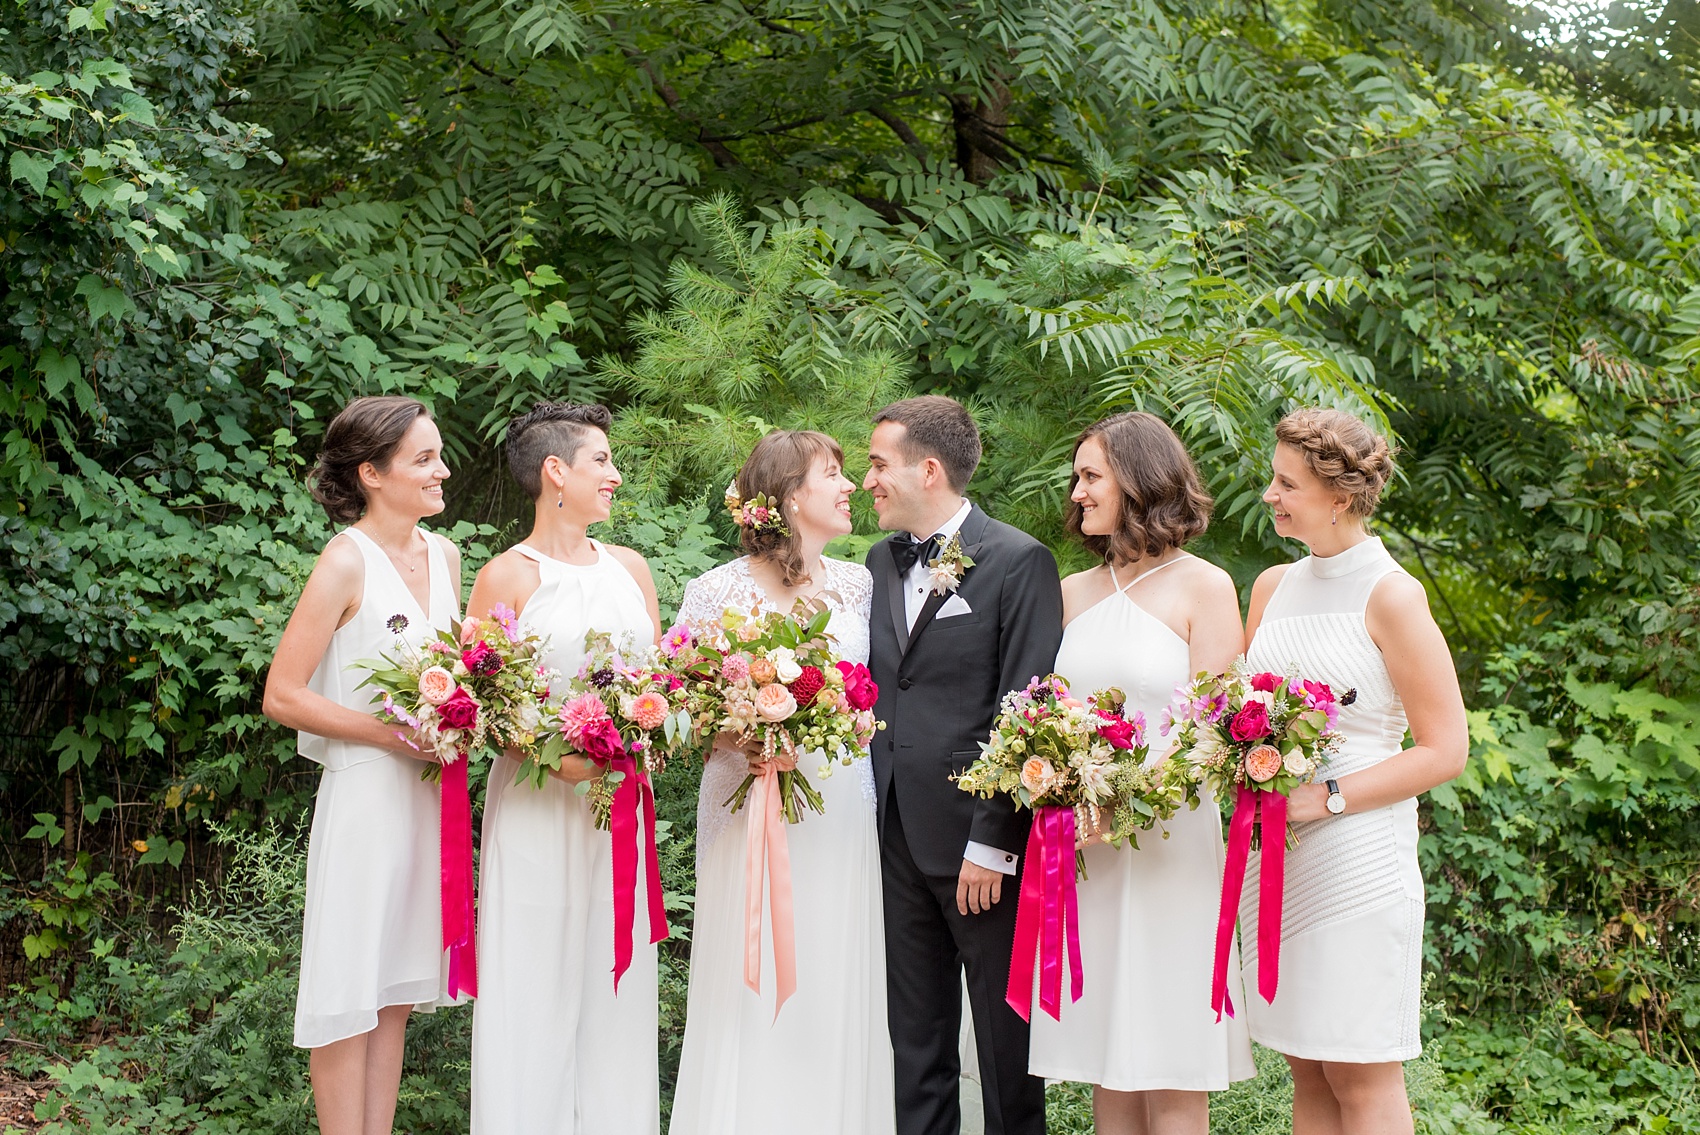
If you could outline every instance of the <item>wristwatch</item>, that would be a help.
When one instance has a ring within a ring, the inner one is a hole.
[[[1331,814],[1340,815],[1345,811],[1346,803],[1345,799],[1339,788],[1337,780],[1329,779],[1325,781],[1328,792],[1326,807]]]

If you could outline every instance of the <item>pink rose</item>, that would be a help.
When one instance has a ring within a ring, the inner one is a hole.
[[[669,704],[662,695],[654,691],[645,691],[633,700],[629,716],[641,729],[648,731],[660,728],[669,714]]]
[[[1098,728],[1099,735],[1115,749],[1128,750],[1135,748],[1139,740],[1135,723],[1114,715],[1099,713],[1103,719]]]
[[[625,746],[617,728],[610,718],[603,717],[586,724],[579,738],[578,742],[588,757],[599,762],[606,763],[625,755]]]
[[[471,642],[477,635],[481,621],[476,617],[469,616],[461,623],[460,640],[463,646]]]
[[[1278,675],[1265,672],[1251,676],[1250,685],[1254,690],[1272,693],[1282,685],[1283,679]]]
[[[446,702],[458,688],[458,684],[448,670],[440,666],[431,666],[420,674],[418,686],[421,697],[430,704],[439,706]]]
[[[784,685],[772,683],[762,687],[757,691],[755,699],[755,709],[760,718],[769,722],[782,722],[797,712],[797,704],[791,692]]]
[[[1230,723],[1230,735],[1237,741],[1243,742],[1259,740],[1269,735],[1270,730],[1269,725],[1268,710],[1262,703],[1253,701],[1246,703]]]
[[[453,694],[438,706],[437,713],[444,727],[452,729],[465,730],[473,728],[478,720],[479,705],[468,693],[463,686],[454,690]]]
[[[1024,762],[1020,776],[1021,782],[1034,797],[1041,796],[1053,787],[1057,779],[1057,773],[1049,762],[1041,758],[1033,757]]]
[[[852,709],[859,711],[872,710],[876,704],[878,697],[878,686],[873,680],[870,672],[865,665],[841,661],[836,665],[843,677],[846,700]]]
[[[499,672],[504,667],[504,662],[500,655],[484,641],[478,641],[462,651],[461,662],[471,674],[486,676]]]

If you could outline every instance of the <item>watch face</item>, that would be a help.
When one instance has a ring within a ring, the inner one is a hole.
[[[1326,805],[1329,812],[1337,815],[1343,813],[1345,806],[1344,796],[1338,793],[1334,793],[1327,798]]]

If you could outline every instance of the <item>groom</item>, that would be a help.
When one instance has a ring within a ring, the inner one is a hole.
[[[1061,636],[1061,592],[1055,560],[1043,545],[971,505],[961,494],[981,458],[980,434],[965,408],[947,397],[923,396],[894,403],[876,414],[866,480],[882,529],[894,532],[867,555],[873,578],[871,668],[880,691],[876,714],[887,726],[873,741],[882,860],[889,1022],[894,1052],[897,1135],[959,1135],[959,1042],[963,967],[974,1024],[988,1135],[1042,1135],[1045,1128],[1043,1081],[1027,1075],[1029,1027],[1005,1002],[1023,851],[1031,819],[1004,796],[984,801],[959,790],[950,779],[977,758],[1005,693],[1051,671]]]

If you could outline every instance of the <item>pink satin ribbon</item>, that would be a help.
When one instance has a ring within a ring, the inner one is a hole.
[[[664,940],[671,934],[666,918],[655,843],[655,810],[653,786],[632,756],[611,761],[611,768],[623,772],[625,777],[616,788],[611,804],[612,874],[614,921],[614,987],[617,995],[620,979],[630,966],[633,954],[632,938],[635,919],[635,893],[637,882],[638,839],[640,809],[642,814],[641,826],[647,841],[645,852],[647,905],[651,945]]]
[[[1262,831],[1259,882],[1258,968],[1258,993],[1271,1004],[1278,989],[1288,798],[1280,793],[1256,791],[1241,785],[1238,793],[1230,826],[1217,931],[1211,1005],[1219,1022],[1225,1009],[1229,1017],[1236,1015],[1228,988],[1228,970],[1234,927],[1238,918],[1254,823],[1261,817]]]
[[[772,908],[771,925],[776,981],[775,1016],[796,989],[796,971],[792,893],[786,824],[782,814],[778,767],[771,760],[752,788],[746,827],[745,984],[759,995],[761,984],[761,932],[763,917],[764,869]]]
[[[452,999],[462,995],[477,996],[477,973],[474,934],[474,897],[471,819],[467,759],[463,756],[442,768],[440,787],[440,890],[442,947],[449,953],[448,996]]]
[[[1072,1002],[1080,999],[1083,992],[1083,970],[1078,930],[1078,898],[1075,865],[1075,825],[1072,807],[1043,806],[1037,809],[1027,842],[1006,997],[1007,1003],[1026,1021],[1030,1020],[1035,971],[1037,967],[1041,1009],[1060,1021],[1062,958],[1066,940]]]

